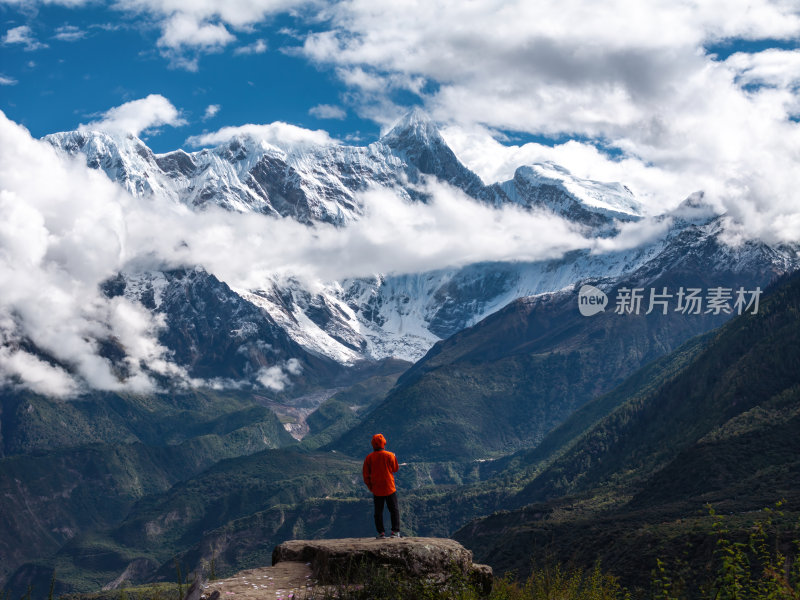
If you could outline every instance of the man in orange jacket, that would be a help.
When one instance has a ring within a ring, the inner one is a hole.
[[[371,442],[373,450],[364,460],[362,474],[364,481],[369,489],[373,494],[375,511],[374,515],[375,525],[378,533],[377,538],[386,538],[383,520],[383,513],[384,503],[388,506],[391,519],[391,537],[400,537],[399,524],[399,509],[393,473],[400,469],[395,455],[385,450],[386,440],[382,434],[378,433],[373,436]]]

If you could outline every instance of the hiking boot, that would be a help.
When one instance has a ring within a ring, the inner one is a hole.
[[[390,535],[391,538],[400,538],[401,536],[400,532],[398,531],[392,531]]]

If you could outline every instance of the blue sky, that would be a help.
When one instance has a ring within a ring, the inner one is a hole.
[[[297,20],[287,16],[273,18],[250,33],[239,34],[237,44],[201,57],[196,72],[174,66],[156,50],[158,30],[141,24],[123,12],[97,7],[75,9],[58,6],[41,6],[33,17],[6,5],[0,5],[4,31],[28,25],[36,42],[32,46],[24,43],[4,44],[0,73],[18,83],[2,87],[2,110],[12,119],[24,125],[37,137],[53,132],[75,129],[79,124],[89,122],[111,107],[155,93],[163,95],[179,108],[187,124],[178,128],[161,127],[155,135],[143,135],[155,152],[166,151],[182,146],[187,137],[223,126],[280,120],[313,129],[324,128],[337,138],[356,137],[372,142],[379,134],[379,126],[373,121],[360,118],[352,111],[345,111],[345,119],[317,118],[308,111],[319,104],[342,107],[341,99],[346,90],[329,69],[317,68],[305,59],[286,51],[299,44],[296,38],[279,30],[297,25]],[[55,38],[64,26],[75,27],[76,39],[67,41]],[[266,51],[250,53],[236,52],[261,40],[266,44]],[[210,105],[220,106],[218,112],[210,118],[203,117]]]

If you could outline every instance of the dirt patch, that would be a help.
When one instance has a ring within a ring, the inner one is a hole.
[[[276,414],[286,430],[297,440],[301,441],[310,431],[306,421],[307,417],[323,403],[340,391],[347,389],[343,387],[338,387],[318,391],[283,402],[277,402],[264,396],[254,395],[254,399],[260,404],[270,409]]]
[[[264,567],[243,571],[230,578],[208,582],[203,589],[200,598],[205,599],[211,598],[215,591],[219,591],[219,600],[302,600],[311,595],[311,589],[314,584],[310,564],[300,562],[286,561],[271,567]]]

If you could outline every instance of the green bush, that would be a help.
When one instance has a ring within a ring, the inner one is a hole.
[[[525,582],[518,582],[510,576],[495,580],[493,588],[488,597],[482,595],[479,589],[457,569],[453,569],[445,580],[417,579],[394,573],[378,567],[370,569],[362,575],[363,584],[344,584],[315,589],[311,600],[479,600],[483,598],[487,600],[622,600],[630,597],[613,576],[603,573],[598,565],[587,573],[579,569],[568,569],[559,565],[535,570]]]
[[[614,577],[601,571],[599,564],[587,573],[579,569],[570,569],[557,565],[534,570],[528,579],[523,583],[518,582],[507,576],[495,581],[489,600],[621,600],[629,597],[626,591],[622,588]]]
[[[783,515],[780,509],[783,503],[779,501],[774,509],[764,509],[765,517],[755,522],[743,537],[742,531],[731,528],[729,520],[719,514],[709,505],[707,509],[713,522],[712,530],[716,540],[711,573],[707,581],[696,583],[689,581],[682,572],[671,573],[660,559],[652,575],[651,591],[653,600],[800,600],[800,541],[797,530],[793,532],[791,545],[795,547],[794,558],[787,556],[781,549],[783,540],[787,538],[786,532],[781,532],[779,524]]]

